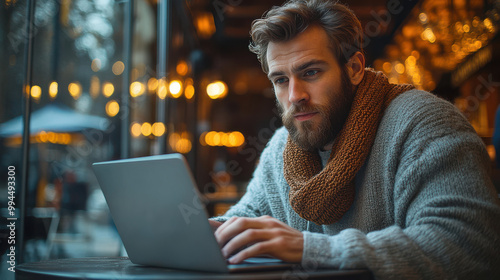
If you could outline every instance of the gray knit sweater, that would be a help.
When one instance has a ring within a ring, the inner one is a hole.
[[[289,187],[283,176],[283,152],[288,134],[285,128],[278,129],[262,153],[259,163],[242,199],[223,216],[213,219],[223,222],[232,216],[256,217],[269,214],[304,233],[304,248],[302,262],[305,268],[330,267],[343,269],[364,268],[371,270],[377,279],[500,279],[500,209],[497,195],[488,176],[488,157],[484,145],[468,122],[452,104],[423,91],[411,90],[397,97],[386,110],[380,125],[370,154],[355,179],[356,197],[352,206],[339,222],[329,225],[318,226],[298,216],[290,206],[288,197]]]

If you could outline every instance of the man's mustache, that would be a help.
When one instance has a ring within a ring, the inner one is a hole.
[[[293,105],[287,110],[285,110],[280,104],[281,110],[281,116],[285,118],[293,118],[294,115],[299,113],[303,113],[320,111],[320,109],[313,105]]]

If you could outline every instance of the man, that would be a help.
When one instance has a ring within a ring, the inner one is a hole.
[[[500,209],[497,196],[487,173],[488,157],[482,142],[467,121],[453,105],[426,92],[416,90],[410,85],[391,85],[382,73],[367,69],[362,51],[362,33],[359,21],[346,6],[327,1],[292,0],[281,7],[274,7],[263,18],[253,22],[251,51],[255,52],[273,85],[285,128],[277,130],[262,154],[246,193],[224,216],[213,218],[210,222],[217,228],[215,234],[224,254],[233,264],[263,254],[313,267],[369,268],[377,279],[420,279],[490,279],[498,274],[500,266]]]

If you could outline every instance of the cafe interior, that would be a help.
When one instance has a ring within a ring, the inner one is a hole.
[[[0,205],[2,220],[8,217],[8,170],[15,170],[16,190],[16,215],[23,218],[23,227],[17,232],[23,249],[17,255],[25,262],[63,258],[121,256],[125,253],[102,192],[91,168],[95,162],[180,152],[186,158],[200,192],[206,199],[206,209],[210,216],[221,215],[244,194],[260,154],[275,130],[282,126],[272,86],[255,55],[248,50],[250,24],[271,7],[285,2],[278,0],[56,0],[39,1],[2,0],[0,4],[0,146]],[[496,70],[499,60],[500,0],[431,0],[409,1],[387,0],[343,0],[359,18],[364,30],[366,65],[386,74],[391,83],[408,83],[450,101],[460,110],[483,140],[491,160],[491,178],[500,191],[500,175],[493,138],[500,125],[496,116],[500,100],[500,72]],[[9,279],[6,271],[7,229],[2,222],[0,279]]]

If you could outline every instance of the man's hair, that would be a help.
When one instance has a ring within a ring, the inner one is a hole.
[[[310,25],[317,25],[323,28],[326,32],[329,38],[332,52],[342,67],[356,51],[362,52],[362,46],[363,36],[361,24],[352,11],[344,5],[335,1],[321,0],[291,0],[280,6],[275,6],[265,13],[261,19],[254,20],[252,24],[251,33],[252,41],[249,46],[250,51],[257,54],[259,60],[265,73],[269,71],[266,57],[268,44],[271,42],[284,42],[290,40],[303,31]]]

